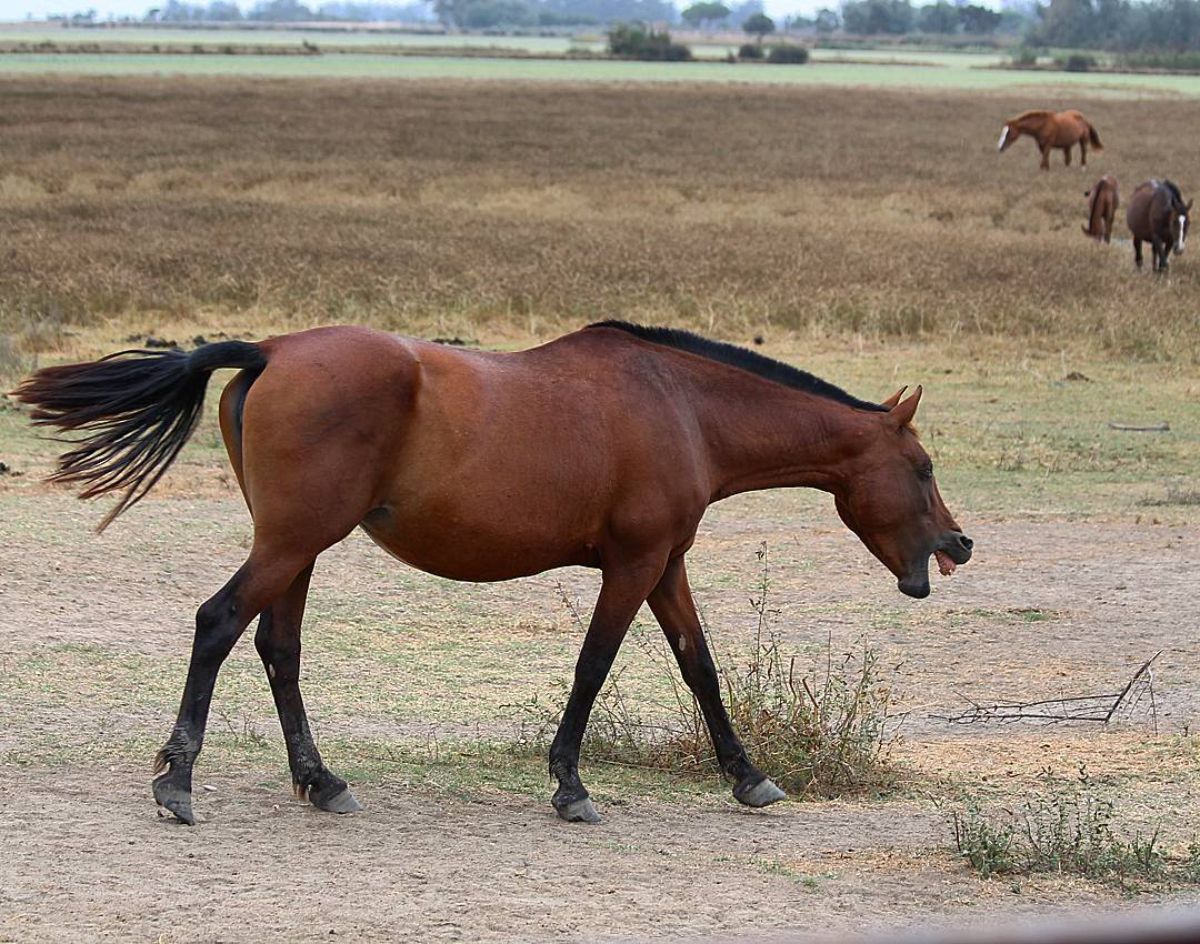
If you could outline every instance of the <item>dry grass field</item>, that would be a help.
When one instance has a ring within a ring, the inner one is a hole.
[[[1130,250],[1100,249],[1082,238],[1083,190],[1102,172],[1116,173],[1127,190],[1150,175],[1171,175],[1188,192],[1200,183],[1200,158],[1179,144],[1177,129],[1200,121],[1200,102],[1096,100],[1087,109],[1108,146],[1089,167],[1038,173],[1031,143],[998,157],[993,147],[1002,119],[1031,105],[1027,98],[745,87],[633,86],[38,78],[5,80],[0,189],[6,223],[0,316],[9,324],[130,319],[213,310],[255,313],[271,326],[345,320],[475,338],[487,331],[540,335],[603,316],[666,321],[734,337],[776,332],[946,341],[976,335],[1091,348],[1140,359],[1194,360],[1199,352],[1195,269],[1185,256],[1168,281],[1132,277]]]
[[[1200,264],[1191,247],[1162,279],[1134,271],[1129,245],[1096,246],[1082,236],[1083,190],[1101,173],[1116,173],[1125,191],[1149,175],[1171,175],[1189,197],[1200,184],[1200,155],[1178,147],[1177,129],[1200,120],[1200,101],[1078,100],[746,87],[38,78],[0,81],[0,387],[36,363],[87,357],[156,338],[248,337],[338,320],[513,349],[606,316],[682,325],[763,349],[870,398],[925,382],[920,425],[948,505],[977,542],[977,557],[924,601],[907,600],[815,492],[740,495],[711,509],[692,553],[692,583],[718,649],[736,664],[754,636],[760,542],[769,548],[772,623],[806,677],[871,650],[892,699],[890,777],[876,790],[745,813],[711,775],[584,761],[584,776],[607,820],[595,829],[557,822],[541,755],[521,742],[522,724],[560,701],[582,634],[563,598],[589,608],[597,577],[574,569],[507,584],[468,586],[413,573],[356,534],[320,558],[306,621],[304,692],[325,759],[353,783],[368,812],[335,820],[290,800],[284,751],[259,659],[244,639],[223,671],[197,776],[197,830],[155,818],[149,762],[169,730],[186,666],[192,612],[242,561],[251,529],[210,415],[154,494],[100,537],[90,532],[103,511],[42,482],[58,446],[35,437],[22,410],[0,398],[0,647],[0,941],[659,940],[794,931],[828,935],[946,922],[972,925],[1052,910],[1123,909],[1136,902],[1200,902],[1192,882],[1109,881],[1054,874],[982,879],[954,853],[947,819],[970,802],[1009,810],[1087,774],[1087,796],[1113,801],[1116,827],[1183,856],[1196,839],[1200,792],[1197,560],[1200,556]],[[1112,692],[1159,649],[1154,686],[1111,725],[952,725],[942,718],[978,701]],[[1039,173],[1032,144],[994,154],[1001,119],[1038,104],[1083,107],[1107,144],[1090,166]],[[653,720],[671,692],[649,653],[660,635],[645,612],[617,666],[626,695]],[[1111,430],[1166,420],[1166,434]]]

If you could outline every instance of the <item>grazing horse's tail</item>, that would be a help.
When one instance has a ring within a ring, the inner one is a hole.
[[[1094,127],[1089,123],[1087,123],[1089,139],[1091,146],[1096,150],[1103,150],[1103,145]]]
[[[228,341],[204,346],[192,352],[133,350],[120,352],[93,362],[43,368],[29,377],[14,391],[17,399],[35,407],[31,418],[36,425],[88,432],[72,450],[62,455],[50,480],[84,485],[80,498],[90,498],[123,488],[125,493],[96,529],[102,532],[116,517],[141,499],[165,473],[188,440],[201,414],[209,377],[216,368],[237,368],[261,371],[268,359],[257,345],[240,341]]]

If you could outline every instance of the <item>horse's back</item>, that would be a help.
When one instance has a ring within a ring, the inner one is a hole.
[[[1129,196],[1126,211],[1126,222],[1134,238],[1150,239],[1152,230],[1150,209],[1159,187],[1158,180],[1148,180],[1138,185]]]

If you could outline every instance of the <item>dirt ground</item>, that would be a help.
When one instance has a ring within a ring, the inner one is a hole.
[[[749,631],[757,544],[769,542],[774,604],[791,643],[850,649],[865,642],[880,650],[907,716],[897,757],[909,785],[884,798],[785,803],[751,814],[714,786],[677,794],[606,783],[600,770],[583,768],[606,820],[596,827],[560,823],[550,810],[548,783],[511,791],[380,769],[357,778],[344,745],[326,759],[352,780],[367,812],[338,819],[290,799],[264,679],[244,701],[237,679],[257,677],[252,647],[243,639],[215,699],[242,705],[245,726],[262,731],[271,753],[247,756],[212,736],[197,769],[198,828],[189,829],[157,816],[149,791],[149,755],[168,731],[187,655],[189,614],[237,565],[249,529],[234,496],[153,498],[100,538],[88,533],[100,512],[28,482],[10,481],[0,494],[4,563],[0,613],[0,941],[521,940],[682,940],[790,930],[819,937],[938,923],[970,924],[1056,909],[1130,908],[1130,901],[1102,886],[1066,879],[982,881],[954,858],[940,803],[958,784],[1018,799],[1049,767],[1068,773],[1080,763],[1120,792],[1122,813],[1136,822],[1163,821],[1173,839],[1186,840],[1200,810],[1195,743],[1189,736],[1200,702],[1199,602],[1193,588],[1200,538],[1194,528],[1069,521],[963,521],[978,543],[977,558],[922,602],[905,599],[820,500],[799,492],[746,496],[713,508],[692,556],[695,591],[719,640]],[[417,720],[471,723],[470,702],[498,705],[567,677],[579,638],[556,597],[556,579],[586,602],[596,585],[590,573],[566,572],[509,584],[465,588],[407,572],[357,535],[320,559],[307,630],[306,693],[325,744],[366,725],[381,740],[413,738]],[[980,700],[1116,691],[1156,651],[1157,736],[1145,703],[1118,726],[959,728],[933,718]],[[512,683],[406,676],[403,662],[480,623],[553,653],[547,669],[512,666]],[[341,649],[323,649],[321,639],[345,631],[344,609],[412,631],[377,675],[377,697],[361,710],[327,682],[340,666],[371,674],[354,637]],[[423,690],[427,700],[406,719],[384,709],[391,672]],[[1200,895],[1176,891],[1141,897],[1196,903]]]

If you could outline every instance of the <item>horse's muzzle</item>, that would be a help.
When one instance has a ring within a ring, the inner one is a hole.
[[[974,541],[960,531],[951,531],[944,534],[938,542],[934,550],[944,552],[957,565],[965,564],[971,559]]]

